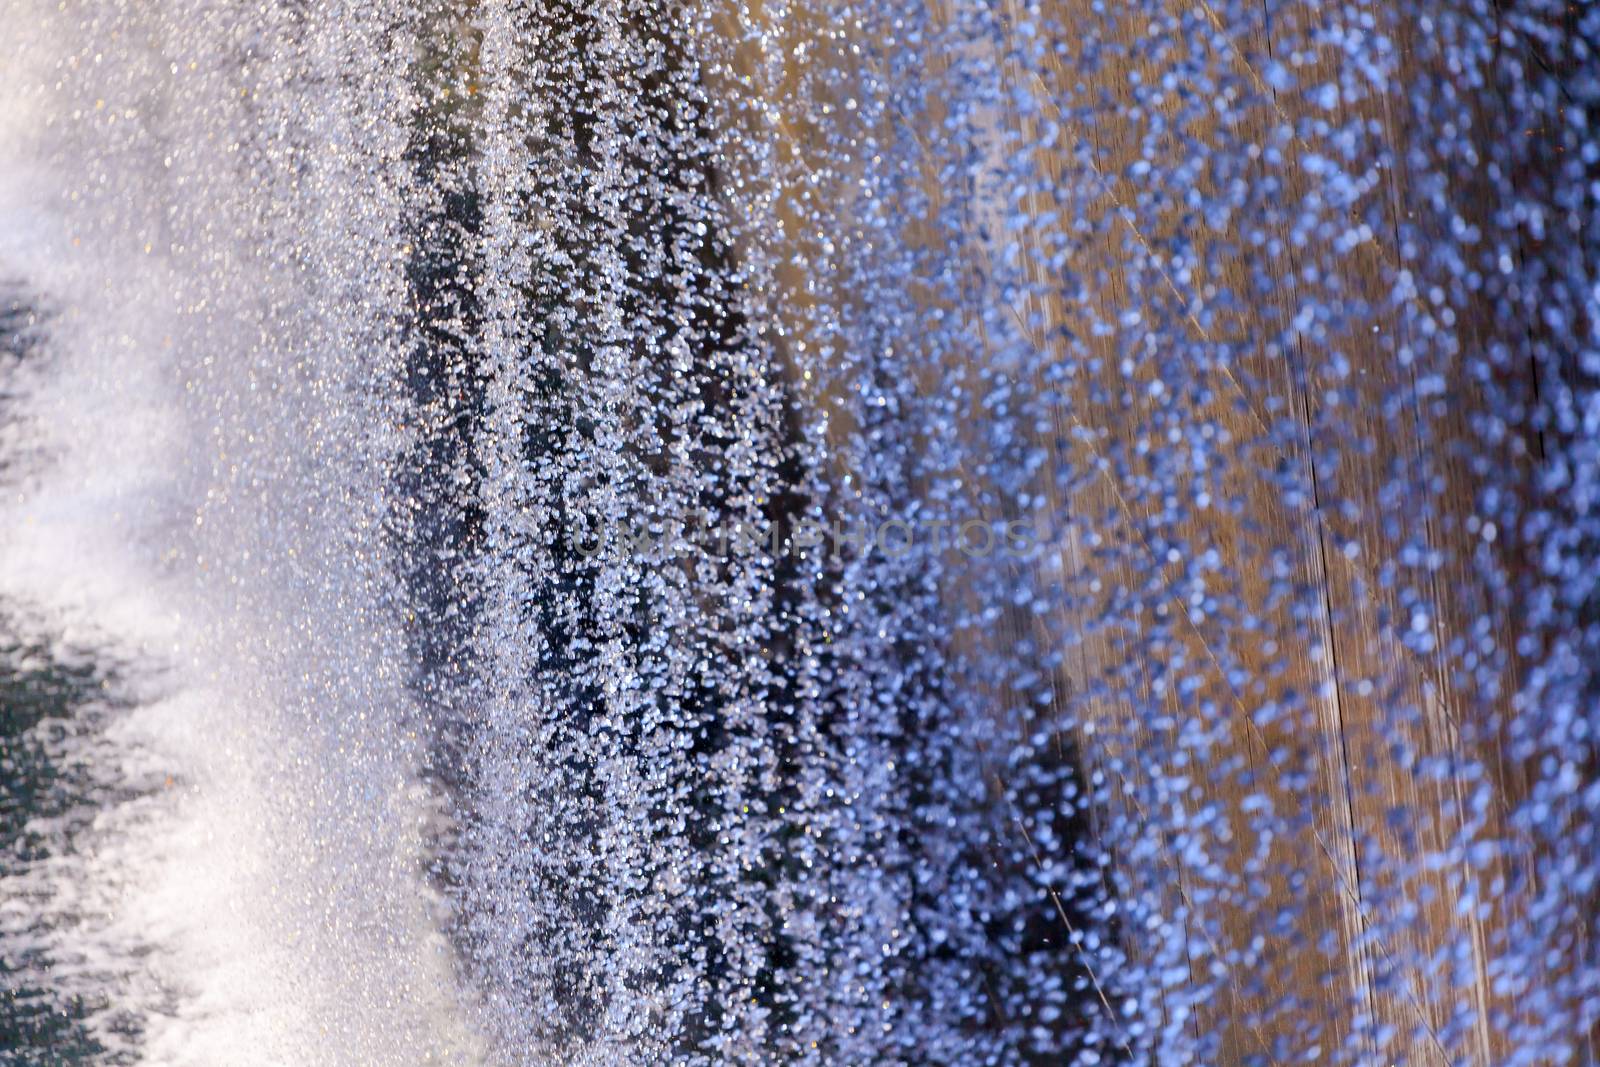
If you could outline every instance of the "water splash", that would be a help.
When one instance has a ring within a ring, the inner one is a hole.
[[[4,217],[16,223],[2,265],[60,307],[6,447],[30,466],[7,547],[5,596],[136,639],[177,695],[135,702],[136,750],[176,771],[187,791],[129,836],[141,910],[108,903],[153,949],[141,973],[168,1003],[129,1047],[152,1061],[624,1063],[1587,1062],[1597,1014],[1592,936],[1595,378],[1594,17],[1556,5],[1067,5],[555,3],[285,4],[238,11],[176,2],[14,11],[25,32]],[[215,879],[174,873],[201,858],[200,829],[224,839]]]

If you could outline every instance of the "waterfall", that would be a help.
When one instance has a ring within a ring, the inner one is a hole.
[[[6,1],[12,49],[0,119],[0,1063],[617,1064],[1587,1063],[1596,1058],[1595,769],[1600,408],[1596,15],[1560,4],[1072,3],[271,0],[265,3]]]

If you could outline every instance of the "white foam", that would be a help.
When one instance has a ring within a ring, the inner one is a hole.
[[[247,418],[259,419],[271,448],[295,441],[295,428],[340,398],[292,388],[296,367],[272,365],[283,352],[247,329],[263,321],[239,294],[282,294],[225,196],[235,156],[163,65],[129,53],[105,57],[111,80],[145,95],[119,126],[71,120],[71,110],[103,96],[99,65],[73,66],[107,25],[74,27],[39,10],[18,15],[22,75],[0,94],[0,281],[16,280],[47,314],[44,349],[14,371],[3,449],[8,462],[0,511],[0,604],[23,606],[44,632],[125,662],[134,704],[65,755],[92,763],[97,781],[136,786],[138,799],[105,803],[83,848],[42,862],[0,893],[15,921],[0,926],[4,938],[44,914],[72,919],[40,935],[52,956],[72,961],[112,1002],[89,1021],[109,1044],[118,1018],[136,1019],[143,1062],[179,1065],[471,1063],[485,1057],[462,1008],[424,863],[433,804],[418,782],[408,699],[379,606],[352,599],[375,594],[382,563],[366,559],[334,573],[282,551],[286,540],[341,545],[351,531],[307,528],[350,512],[320,500],[272,511],[315,482],[294,455],[269,471]],[[151,41],[205,21],[199,5],[157,4],[121,16],[123,32],[149,31]],[[203,243],[159,245],[146,238],[179,215],[194,220]],[[256,389],[262,371],[281,373],[290,388]],[[261,461],[264,480],[238,468],[237,456]],[[365,486],[330,486],[329,497],[361,496]],[[217,217],[207,219],[207,191],[218,192]],[[170,178],[171,157],[181,157],[184,181]],[[361,251],[328,249],[330,262]],[[347,352],[314,353],[335,365]]]

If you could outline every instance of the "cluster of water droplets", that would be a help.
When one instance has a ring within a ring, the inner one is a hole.
[[[332,1060],[469,1059],[482,1051],[440,1016],[463,1010],[506,1063],[1582,1062],[1600,1013],[1592,933],[1600,520],[1600,159],[1595,14],[1554,4],[1098,3],[441,2],[106,6],[20,12],[40,37],[77,42],[40,87],[43,155],[94,163],[63,195],[83,235],[152,256],[166,282],[159,367],[194,447],[163,497],[184,520],[145,531],[215,628],[205,646],[257,710],[232,733],[273,804],[251,826],[285,869],[266,922],[324,961],[298,980],[296,1007],[334,1033]],[[438,892],[461,987],[442,1005],[423,906]]]
[[[1593,263],[1588,29],[1554,8],[1523,13],[1235,5],[1066,10],[900,6],[577,12],[560,5],[488,7],[470,33],[481,33],[482,342],[466,346],[486,417],[467,463],[485,487],[477,588],[494,667],[466,703],[482,709],[461,855],[477,955],[527,1039],[578,1057],[656,1046],[684,1059],[965,1062],[1128,1055],[1161,1059],[1561,1059],[1591,1023],[1579,784],[1594,690],[1578,646],[1593,639],[1584,553]],[[783,536],[795,520],[958,530],[1024,519],[1042,542],[1027,560],[918,546],[912,553],[644,556],[626,534],[702,518]]]

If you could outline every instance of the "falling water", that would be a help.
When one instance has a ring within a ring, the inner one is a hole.
[[[1585,5],[1210,3],[701,2],[6,0],[0,188],[0,1064],[608,1064],[1593,1063],[1600,1012],[1595,932],[1600,672],[1600,18]]]

